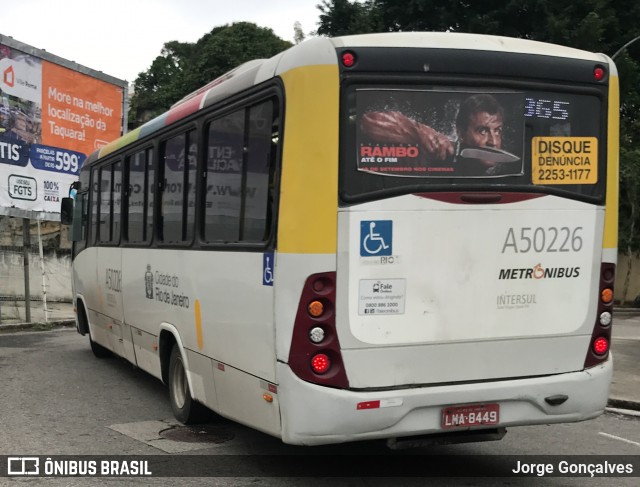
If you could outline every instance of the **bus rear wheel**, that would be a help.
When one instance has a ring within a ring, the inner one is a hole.
[[[204,407],[193,399],[190,392],[183,358],[180,352],[178,345],[174,344],[170,357],[168,382],[170,399],[173,412],[176,419],[184,424],[194,424],[202,421],[206,411]]]

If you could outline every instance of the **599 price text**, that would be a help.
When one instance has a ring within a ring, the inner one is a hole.
[[[57,171],[77,174],[79,166],[79,158],[77,154],[70,154],[66,152],[56,151],[55,154],[55,162],[51,161],[45,161],[44,163],[45,167],[49,169],[53,169]]]

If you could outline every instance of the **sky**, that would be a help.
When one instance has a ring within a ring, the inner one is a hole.
[[[169,41],[194,42],[217,26],[240,21],[252,22],[261,27],[271,28],[282,39],[293,42],[295,21],[299,21],[305,34],[316,30],[320,12],[316,7],[322,0],[71,0],[4,0],[0,13],[0,34],[114,77],[132,83],[139,73],[148,69],[153,61],[160,53],[164,43]]]

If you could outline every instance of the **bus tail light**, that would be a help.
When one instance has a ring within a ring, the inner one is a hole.
[[[593,352],[597,355],[603,355],[607,353],[609,349],[609,341],[604,337],[599,337],[594,341],[593,346]]]
[[[323,314],[324,310],[324,306],[322,302],[318,300],[314,300],[309,303],[308,307],[308,311],[311,316],[315,318],[318,318]]]
[[[350,51],[346,51],[344,52],[343,52],[341,57],[343,66],[349,68],[353,67],[355,65],[356,61],[356,57],[354,53]]]
[[[615,276],[615,264],[609,263],[602,263],[601,266],[599,290],[598,291],[598,308],[591,339],[584,364],[585,368],[596,366],[608,359],[611,340],[611,326],[613,318],[614,289],[613,287]]]
[[[313,371],[318,374],[324,374],[329,370],[331,366],[331,362],[328,356],[324,353],[320,353],[313,356],[311,360],[311,366]]]
[[[301,379],[316,384],[340,388],[348,388],[348,382],[341,354],[335,323],[336,273],[331,272],[310,275],[303,286],[295,321],[288,363],[292,371]]]
[[[596,66],[593,71],[594,79],[597,81],[603,81],[606,75],[606,70],[601,66]]]

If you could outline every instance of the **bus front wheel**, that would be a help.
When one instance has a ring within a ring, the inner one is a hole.
[[[168,385],[172,409],[175,417],[184,424],[193,424],[199,422],[203,419],[205,411],[204,407],[192,398],[189,388],[184,361],[177,344],[174,344],[170,357]]]

